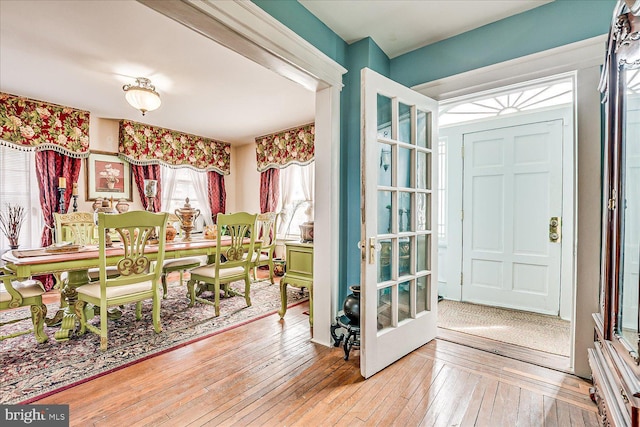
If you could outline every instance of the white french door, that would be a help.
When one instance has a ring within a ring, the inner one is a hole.
[[[463,261],[462,299],[469,302],[513,308],[555,315],[559,313],[561,262],[562,191],[562,120],[554,120],[464,134]]]
[[[362,158],[361,163],[362,185],[362,210],[361,345],[361,375],[367,378],[434,338],[437,330],[437,246],[436,235],[433,231],[436,226],[435,170],[436,128],[438,103],[366,68],[361,71],[362,85]]]

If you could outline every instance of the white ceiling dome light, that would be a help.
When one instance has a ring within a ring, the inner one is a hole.
[[[137,77],[135,85],[128,84],[123,86],[123,90],[125,91],[125,97],[128,103],[133,107],[141,111],[143,116],[144,116],[147,111],[153,111],[160,107],[161,103],[160,97],[154,86],[153,86],[148,78]]]

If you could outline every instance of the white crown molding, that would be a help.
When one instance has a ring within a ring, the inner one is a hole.
[[[603,64],[606,51],[607,34],[578,42],[481,68],[417,85],[412,88],[418,92],[437,100],[443,100],[461,97],[469,94],[487,91],[501,87],[525,82]]]
[[[313,91],[333,86],[342,87],[342,76],[347,70],[249,0],[220,1],[206,0],[137,0],[141,3],[153,9],[259,64]]]

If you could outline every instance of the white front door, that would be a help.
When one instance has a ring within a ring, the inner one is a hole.
[[[433,231],[436,224],[435,173],[435,150],[437,114],[437,102],[365,68],[362,72],[362,158],[361,163],[362,185],[362,226],[361,329],[361,373],[366,379],[405,355],[435,338],[437,318],[437,241]]]
[[[562,120],[547,121],[465,134],[463,139],[464,155],[462,299],[469,302],[513,308],[555,315],[559,313],[561,260],[562,187]],[[553,234],[554,218],[557,218],[557,238]]]

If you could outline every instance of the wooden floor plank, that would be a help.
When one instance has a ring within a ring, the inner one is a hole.
[[[565,427],[561,424],[559,424],[558,417],[557,404],[556,400],[548,396],[544,396],[543,400],[544,414],[544,427]]]
[[[359,352],[353,352],[349,361],[344,361],[342,349],[312,344],[307,315],[308,303],[289,309],[284,322],[274,315],[152,358],[42,399],[39,404],[70,404],[71,426],[185,426],[189,425],[288,426],[388,425],[408,426],[427,425],[492,426],[597,426],[596,406],[588,398],[588,382],[570,375],[442,340],[434,340],[368,379],[363,381],[359,373]]]
[[[473,425],[480,427],[488,427],[493,426],[492,418],[494,407],[499,381],[492,379],[488,379],[488,383],[487,383],[483,393],[476,419]]]
[[[538,427],[540,424],[540,420],[544,420],[543,411],[543,396],[542,396],[527,389],[520,389],[518,416],[516,427]]]
[[[545,352],[477,336],[457,331],[442,328],[438,328],[437,338],[460,344],[492,353],[519,360],[524,361],[537,365],[565,372],[570,372],[571,366],[569,357]]]
[[[480,378],[477,374],[469,373],[469,374],[456,396],[454,397],[455,407],[466,408],[471,406],[471,400],[473,399],[474,393],[479,384]],[[451,405],[451,410],[448,419],[443,418],[443,421],[446,421],[444,425],[451,426],[457,426],[462,425],[462,421],[464,417],[465,413]]]

